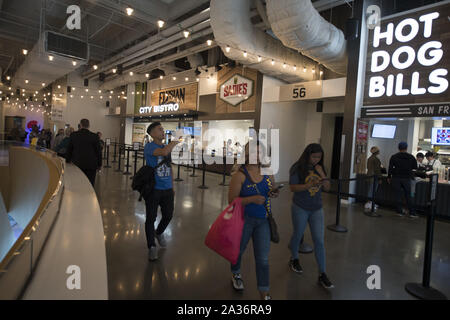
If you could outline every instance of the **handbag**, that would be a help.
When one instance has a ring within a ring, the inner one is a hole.
[[[267,217],[268,223],[269,221],[270,233],[271,241],[275,243],[279,243],[280,239],[278,231],[277,225],[274,218],[273,217],[272,213],[267,210],[267,207],[265,207],[268,216]],[[249,180],[250,181],[255,184],[254,185],[256,190],[259,195],[262,195],[258,188],[256,183],[253,182],[246,168],[244,167],[243,167],[245,174]]]
[[[205,239],[205,245],[229,261],[234,265],[236,264],[239,257],[241,240],[244,224],[244,212],[240,198],[236,198],[219,216],[212,225]]]

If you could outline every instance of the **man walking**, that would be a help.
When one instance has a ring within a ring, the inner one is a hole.
[[[101,168],[102,162],[102,157],[99,138],[97,134],[89,131],[90,124],[88,119],[82,119],[80,122],[80,130],[73,132],[70,136],[66,154],[66,158],[67,162],[72,162],[82,170],[88,178],[94,188],[95,183],[96,171]]]
[[[398,146],[399,151],[390,158],[388,175],[389,181],[392,176],[392,184],[396,195],[397,203],[397,207],[396,211],[399,216],[405,216],[405,214],[402,210],[402,189],[405,196],[409,212],[410,218],[417,218],[411,196],[411,183],[413,176],[413,170],[417,170],[417,161],[412,155],[407,152],[407,142],[400,142]]]
[[[173,178],[170,161],[170,155],[173,149],[179,142],[174,140],[165,146],[162,141],[165,137],[165,133],[163,128],[159,122],[153,122],[147,129],[147,133],[152,137],[153,142],[145,144],[144,153],[147,165],[155,168],[155,183],[153,192],[145,199],[146,207],[146,219],[145,226],[147,241],[149,252],[149,260],[153,261],[158,259],[158,253],[155,242],[155,237],[159,244],[162,248],[166,247],[166,241],[163,234],[168,225],[171,221],[174,209],[174,201]],[[162,218],[155,232],[154,224],[157,216],[158,205],[161,207]]]
[[[372,154],[367,161],[367,176],[376,176],[369,180],[369,191],[368,196],[371,197],[373,193],[376,195],[378,188],[379,183],[379,179],[382,173],[382,167],[380,159],[377,157],[380,153],[379,147],[375,146],[370,149],[370,151]],[[365,209],[371,209],[372,205],[372,201],[368,200],[365,205]],[[374,207],[376,211],[378,206],[376,204]],[[372,180],[375,179],[375,181]]]

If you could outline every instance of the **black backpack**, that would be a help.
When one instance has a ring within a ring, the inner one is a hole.
[[[138,191],[140,193],[139,202],[142,198],[147,199],[153,191],[155,183],[155,170],[162,165],[166,163],[170,164],[171,160],[170,157],[166,157],[155,167],[153,167],[146,165],[140,168],[137,172],[132,181],[132,190]]]

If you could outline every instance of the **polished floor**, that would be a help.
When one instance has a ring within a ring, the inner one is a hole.
[[[109,299],[258,299],[252,247],[250,243],[243,258],[242,273],[246,288],[244,292],[236,292],[231,288],[229,264],[204,245],[205,236],[217,216],[226,205],[227,197],[227,187],[220,186],[221,176],[211,173],[206,173],[206,185],[210,188],[205,190],[197,188],[201,183],[201,175],[197,172],[198,177],[190,177],[184,168],[180,169],[183,182],[175,182],[175,207],[174,218],[166,231],[168,242],[167,248],[159,250],[160,258],[157,262],[148,262],[144,230],[145,212],[144,202],[138,202],[138,194],[132,191],[130,176],[121,174],[112,169],[105,169],[98,175],[95,188],[97,193],[104,223],[108,276]],[[370,218],[363,214],[361,205],[342,205],[341,224],[348,228],[348,233],[336,233],[325,229],[325,239],[327,274],[336,287],[328,291],[317,284],[317,268],[313,253],[300,255],[300,261],[304,270],[302,276],[289,271],[288,264],[290,254],[287,247],[292,230],[290,211],[291,195],[288,188],[284,188],[279,198],[273,202],[273,211],[278,224],[281,240],[279,244],[272,244],[270,256],[271,293],[274,299],[415,299],[403,289],[406,282],[421,282],[426,221],[423,217],[415,220],[395,216],[391,211],[380,209],[381,218]],[[434,242],[431,285],[450,297],[450,223],[436,221]],[[369,265],[378,265],[381,270],[381,290],[369,290],[366,283],[369,276],[366,271]],[[336,197],[327,193],[324,197],[325,225],[334,224]],[[306,242],[312,245],[309,227],[305,235]]]

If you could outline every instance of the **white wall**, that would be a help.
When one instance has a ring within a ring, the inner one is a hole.
[[[254,120],[223,120],[217,121],[213,120],[209,122],[208,131],[208,135],[204,135],[208,142],[204,141],[204,145],[206,145],[206,149],[208,153],[211,153],[211,150],[215,149],[217,155],[222,155],[223,151],[223,140],[228,141],[228,139],[232,139],[232,146],[238,141],[243,147],[248,141],[249,132],[248,129],[254,126]],[[246,134],[240,134],[244,132]]]
[[[89,119],[90,123],[90,129],[93,133],[98,131],[102,132],[103,138],[115,138],[119,139],[120,129],[120,118],[112,116],[107,116],[109,108],[106,107],[107,96],[106,93],[101,101],[98,97],[98,82],[91,80],[89,82],[88,93],[84,92],[83,79],[77,70],[67,76],[67,85],[77,87],[73,98],[68,98],[64,116],[64,122],[71,125],[76,130],[80,120],[84,118]],[[81,97],[81,89],[85,98],[81,99]],[[90,99],[91,93],[94,97],[94,99]],[[118,95],[115,92],[113,97]],[[114,107],[113,102],[110,106]]]

